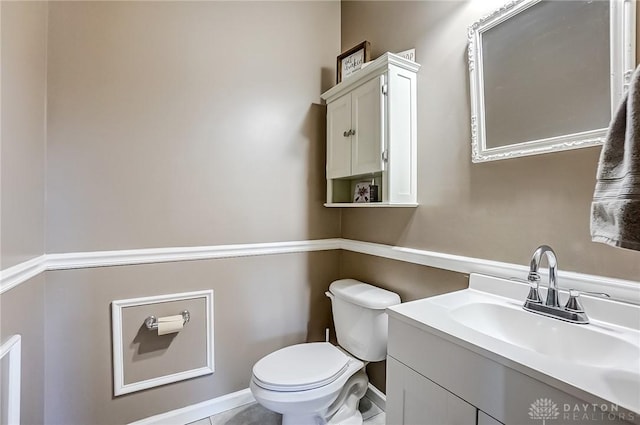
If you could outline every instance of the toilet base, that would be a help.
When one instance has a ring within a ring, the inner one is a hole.
[[[357,409],[348,416],[342,415],[338,417],[334,416],[328,423],[316,414],[309,415],[307,414],[283,414],[282,421],[282,425],[363,425],[363,419],[361,414]]]
[[[327,412],[328,421],[326,425],[362,425],[363,421],[362,415],[358,409],[360,401],[364,396],[367,390],[368,380],[364,367],[348,379],[335,402],[329,408]]]
[[[327,423],[316,414],[283,414],[282,419],[282,425],[324,425]]]

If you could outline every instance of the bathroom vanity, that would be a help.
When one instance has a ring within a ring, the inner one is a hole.
[[[527,295],[528,285],[503,279],[471,274],[469,289],[403,304],[389,308],[389,326],[386,415],[388,424],[439,424],[518,425],[547,423],[558,424],[640,424],[640,308],[635,305],[584,297],[585,310],[591,314],[591,323],[586,325],[573,324],[522,310],[522,303]]]

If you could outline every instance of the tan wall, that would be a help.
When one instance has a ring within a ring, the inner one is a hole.
[[[43,2],[4,2],[0,3],[1,27],[1,93],[0,182],[0,270],[44,254],[45,148],[45,128],[47,4]],[[44,403],[44,276],[39,276],[0,296],[0,344],[15,334],[20,334],[22,339],[21,421],[25,424],[43,424]]]
[[[325,107],[318,106],[320,93],[332,85],[335,57],[339,48],[339,2],[52,2],[49,15],[47,195],[47,252],[63,252],[299,240],[339,236],[339,211],[324,208]],[[46,422],[53,424],[120,424],[202,401],[247,387],[253,363],[268,352],[292,343],[322,338],[330,320],[329,305],[323,293],[338,273],[338,253],[330,252],[55,272],[47,273],[47,314]],[[117,299],[211,288],[215,290],[216,374],[119,397],[112,398],[110,301]]]
[[[551,245],[558,252],[560,269],[637,280],[640,273],[640,254],[590,242],[589,234],[589,209],[595,183],[595,172],[600,149],[594,148],[481,164],[472,164],[470,149],[470,111],[466,28],[504,1],[463,1],[341,1],[342,50],[365,40],[371,41],[372,59],[387,51],[396,52],[415,47],[417,60],[422,65],[418,79],[418,201],[421,205],[416,209],[344,209],[342,213],[342,237],[515,263],[527,265],[534,248],[543,243]],[[397,291],[405,301],[464,288],[469,284],[465,275],[353,253],[342,253],[340,259],[340,277],[353,277]],[[371,382],[381,390],[385,387],[384,362],[368,367]]]
[[[47,273],[47,319],[46,424],[121,424],[210,399],[248,387],[252,365],[261,357],[277,349],[293,343],[323,340],[324,330],[330,323],[330,303],[324,294],[330,282],[337,278],[338,251],[303,254],[294,254],[76,270]],[[212,288],[214,293],[215,374],[113,398],[110,314],[110,302],[115,299],[200,290]]]
[[[45,321],[44,315],[45,293],[45,276],[41,275],[25,282],[0,296],[0,332],[2,343],[15,334],[21,334],[21,423],[27,425],[44,424],[44,400],[45,350],[44,343]]]
[[[415,47],[417,60],[422,65],[418,79],[418,201],[421,205],[416,209],[350,209],[342,212],[342,237],[523,264],[527,264],[534,249],[544,242],[557,251],[560,269],[636,280],[640,274],[640,253],[622,250],[591,242],[589,232],[590,204],[595,183],[595,174],[600,148],[593,148],[472,165],[470,158],[470,110],[467,53],[467,26],[498,6],[499,1],[444,2],[438,1],[408,1],[378,2],[342,1],[342,50],[366,39],[371,42],[373,59],[385,51],[395,52]]]
[[[2,69],[1,96],[2,108],[0,182],[1,203],[0,218],[0,268],[4,269],[44,253],[45,151],[45,129],[47,4],[43,2],[1,2],[1,39]]]
[[[313,239],[339,236],[339,211],[324,208],[324,107],[319,107],[321,91],[331,86],[336,53],[339,48],[339,3],[327,2],[53,2],[49,15],[47,252],[59,252]]]
[[[639,275],[638,254],[591,243],[588,238],[588,207],[592,193],[598,148],[476,165],[470,163],[468,81],[466,59],[466,27],[498,2],[395,2],[188,2],[54,2],[49,5],[47,88],[44,81],[46,45],[46,7],[39,3],[2,3],[2,269],[43,252],[44,136],[44,91],[47,96],[47,252],[242,243],[336,237],[352,238],[526,264],[535,246],[544,242],[557,248],[562,269],[633,279]],[[42,386],[46,376],[46,423],[124,423],[246,388],[253,362],[272,350],[296,342],[321,339],[330,317],[324,290],[335,277],[355,277],[399,292],[404,301],[466,287],[466,276],[352,253],[317,253],[52,272],[47,274],[46,302],[42,276],[2,295],[2,334],[23,333],[25,356],[23,422],[42,423]],[[332,86],[342,17],[342,48],[368,39],[375,55],[415,47],[422,67],[419,78],[419,206],[417,210],[338,210],[324,208],[324,108],[316,105],[321,92]],[[110,302],[115,299],[211,288],[216,291],[216,374],[116,398],[112,398]],[[370,368],[372,383],[384,389],[384,369],[379,364]],[[21,20],[8,19],[8,9],[25,14]],[[44,345],[47,349],[46,372],[42,366]]]

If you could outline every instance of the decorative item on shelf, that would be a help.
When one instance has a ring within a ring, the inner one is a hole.
[[[411,48],[413,49],[410,49],[397,53],[397,55],[402,57],[408,60],[415,62],[416,60],[415,52],[415,48]]]
[[[378,202],[379,200],[378,187],[373,180],[370,182],[360,182],[355,185],[354,198],[354,203],[363,203]]]
[[[337,83],[339,83],[345,78],[357,71],[367,62],[370,60],[370,44],[367,40],[347,50],[337,57]]]

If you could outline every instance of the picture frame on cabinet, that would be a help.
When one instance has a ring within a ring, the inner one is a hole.
[[[337,57],[337,74],[336,83],[340,83],[345,78],[361,69],[364,64],[370,61],[370,43],[366,40],[347,50],[338,56]]]
[[[354,192],[354,196],[353,203],[365,203],[378,202],[378,186],[370,181],[364,182],[356,183]]]

